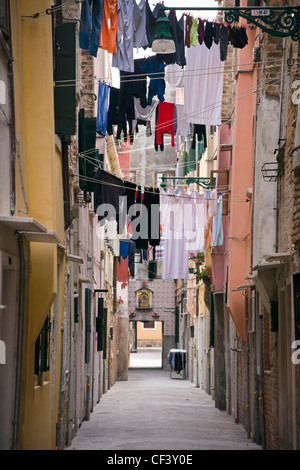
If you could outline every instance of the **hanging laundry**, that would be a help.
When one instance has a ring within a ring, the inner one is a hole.
[[[201,46],[203,42],[205,37],[205,23],[200,17],[198,20],[198,41]]]
[[[195,212],[195,227],[193,232],[191,232],[189,248],[190,256],[196,256],[200,252],[204,252],[205,242],[205,231],[207,227],[207,215],[206,210],[207,204],[205,192],[200,193],[196,191],[194,194]]]
[[[124,141],[127,141],[128,135],[128,131],[127,124],[129,128],[130,141],[133,142],[133,122],[135,118],[134,109],[133,96],[129,95],[125,95],[125,99],[122,99],[122,95],[123,89],[121,85],[120,89],[113,87],[110,88],[109,101],[109,106],[107,114],[107,131],[108,135],[113,135],[113,125],[117,125],[117,129],[116,138],[120,140],[122,131],[124,136]]]
[[[206,21],[205,28],[205,33],[204,42],[207,48],[210,49],[212,45],[214,38],[214,32],[212,22],[208,21]]]
[[[152,12],[151,8],[150,8],[148,0],[146,0],[145,10],[146,16],[146,32],[148,43],[148,47],[151,47],[154,39],[156,35],[157,27],[157,20],[159,13],[159,4],[157,4]]]
[[[169,84],[171,86],[175,88],[180,86],[180,88],[184,86],[184,68],[180,66],[177,64],[171,64],[167,66],[165,70],[165,79]]]
[[[220,34],[220,59],[222,62],[226,60],[227,58],[228,43],[229,29],[226,25],[222,24],[221,23]]]
[[[126,180],[123,181],[125,192],[124,196],[121,201],[121,204],[119,210],[119,233],[128,236],[128,225],[130,222],[131,218],[128,214],[130,210],[134,205],[135,199],[136,184]]]
[[[158,188],[150,188],[150,193],[152,190],[152,193],[150,201],[150,205],[151,209],[148,214],[149,218],[149,244],[152,248],[160,245],[160,192]]]
[[[145,59],[134,59],[134,73],[128,72],[120,71],[120,88],[122,88],[122,94],[121,99],[126,99],[127,94],[131,95],[139,99],[141,105],[144,109],[147,105],[147,77],[143,71],[142,72],[141,66]]]
[[[155,247],[155,260],[161,260],[163,258],[164,248],[164,238],[162,237],[160,237],[160,241],[159,245]]]
[[[134,33],[133,12],[135,0],[118,0],[117,9],[117,23],[116,46],[116,52],[112,56],[112,66],[126,72],[134,72],[134,65],[133,42]]]
[[[146,47],[148,44],[148,40],[146,30],[146,0],[142,0],[138,3],[135,3],[133,13],[134,33],[133,42],[133,46],[137,48],[142,47]]]
[[[109,90],[109,86],[106,84],[100,81],[98,87],[98,91],[97,112],[96,127],[96,131],[100,136],[104,137],[106,136],[107,128],[107,118],[108,104]]]
[[[139,187],[136,193],[135,208],[133,212],[132,223],[133,234],[131,239],[135,242],[136,248],[147,250],[149,243],[152,247],[160,244],[160,204],[159,191],[153,188],[144,188],[144,191]]]
[[[221,246],[223,243],[223,231],[222,210],[222,199],[223,201],[222,195],[219,195],[218,199],[217,200],[217,215],[213,217],[212,218],[212,226],[211,243],[212,247],[217,246]]]
[[[134,98],[135,117],[136,119],[141,121],[150,122],[153,114],[155,112],[159,102],[157,100],[153,100],[151,104],[152,105],[147,105],[146,107],[142,107],[138,98]]]
[[[216,217],[218,212],[217,193],[217,189],[214,189],[210,191],[208,206],[208,213],[210,217]]]
[[[188,15],[186,16],[185,25],[185,46],[188,48],[190,48],[191,44],[190,34],[192,25],[193,25],[193,21],[192,16]]]
[[[157,95],[160,102],[162,102],[166,99],[164,98],[165,88],[165,74],[164,70],[167,64],[160,62],[156,55],[155,55],[146,59],[140,67],[145,74],[150,78],[148,89],[148,95],[147,104],[151,104],[153,97]]]
[[[90,55],[97,57],[98,48],[99,48],[100,33],[102,25],[103,13],[103,0],[84,0],[82,4],[81,11],[81,19],[82,29],[79,34],[79,44],[81,49],[88,50]]]
[[[186,65],[185,51],[184,42],[184,15],[177,21],[176,10],[171,9],[169,13],[168,17],[170,24],[170,29],[175,45],[177,51],[173,54],[169,54],[172,56],[173,62],[177,64],[182,67]]]
[[[183,201],[181,192],[177,194],[172,190],[169,189],[166,193],[161,187],[162,202],[167,197],[167,202],[162,206],[161,204],[162,235],[164,239],[163,263],[162,268],[162,279],[188,279],[189,244],[184,235],[184,228],[182,220],[183,208]]]
[[[248,41],[247,32],[246,34],[246,29],[244,26],[240,27],[231,26],[230,28],[229,26],[228,37],[228,41],[236,48],[243,48],[247,45]]]
[[[198,139],[198,142],[203,141],[203,146],[205,150],[207,147],[207,140],[206,127],[205,125],[195,124],[194,125],[193,137],[192,144],[192,148],[195,149],[196,145],[196,135]]]
[[[131,242],[128,238],[128,240],[124,240],[120,239],[120,246],[119,253],[120,251],[119,263],[121,262],[121,258],[125,259],[125,258],[129,257],[130,253],[130,246]]]
[[[119,262],[116,275],[117,276],[117,280],[121,285],[121,289],[125,289],[128,285],[129,279],[129,265],[128,258],[122,259],[124,258],[120,257],[118,258]]]
[[[127,123],[128,123],[130,139],[130,143],[133,143],[134,130],[133,127],[133,121],[135,120],[134,101],[134,96],[128,92],[129,88],[129,81],[127,81],[127,73],[120,71],[120,82],[119,105],[119,115],[120,123],[123,125],[118,127],[117,138],[120,138],[120,133],[123,129],[124,135],[124,140],[127,141]],[[124,131],[125,126],[126,130]]]
[[[113,54],[116,53],[116,45],[117,23],[117,0],[103,0],[104,2],[103,18],[100,36],[99,47]]]
[[[198,43],[195,47],[189,48],[186,53],[187,62],[185,75],[184,98],[184,113],[189,116],[188,119],[189,123],[208,125],[221,125],[221,111],[223,84],[224,64],[220,59],[219,46],[213,43],[210,49],[202,46]],[[214,70],[214,74],[193,74],[194,69],[199,70]]]
[[[99,168],[95,174],[94,203],[94,208],[95,212],[98,216],[98,219],[100,222],[105,219],[111,220],[111,218],[115,218],[118,223],[120,212],[120,198],[124,197],[126,194],[125,188],[122,180],[119,178]]]
[[[186,139],[190,134],[191,133],[190,128],[190,124],[184,114],[184,105],[178,104],[176,104],[177,125],[176,134],[176,149],[178,153],[180,146]]]
[[[193,17],[192,18],[192,25],[190,29],[190,44],[195,47],[198,42],[198,34],[197,29],[198,31],[198,26],[197,19]]]
[[[221,24],[217,22],[214,22],[213,24],[213,28],[214,32],[213,35],[215,44],[217,44],[218,46],[220,39],[220,32]]]
[[[107,131],[108,135],[113,135],[113,125],[118,125],[120,121],[119,120],[119,109],[120,91],[118,88],[114,87],[110,87],[109,92],[109,104],[107,116]]]
[[[175,129],[174,125],[175,113],[176,108],[174,103],[164,102],[158,104],[158,115],[155,126],[156,140],[157,145],[161,145],[163,138],[163,134],[171,134],[171,143],[172,147],[175,147]]]

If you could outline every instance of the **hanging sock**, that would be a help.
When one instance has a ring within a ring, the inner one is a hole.
[[[212,45],[214,37],[214,32],[212,24],[212,22],[206,21],[205,29],[205,33],[204,42],[207,48],[210,49]]]
[[[195,47],[197,43],[198,39],[198,34],[197,32],[198,26],[196,18],[193,17],[192,20],[192,25],[190,31],[190,44]]]
[[[199,18],[198,21],[198,41],[201,46],[203,42],[205,37],[205,29],[204,22],[203,20]]]
[[[185,46],[189,48],[191,45],[191,41],[190,34],[191,28],[193,24],[192,17],[189,15],[186,16],[185,27]]]
[[[229,32],[228,27],[224,26],[226,25],[221,25],[220,36],[220,59],[221,61],[225,61],[227,58],[228,40]]]
[[[215,23],[213,24],[214,36],[214,40],[215,44],[217,44],[218,46],[220,39],[220,27],[221,27],[220,23]]]

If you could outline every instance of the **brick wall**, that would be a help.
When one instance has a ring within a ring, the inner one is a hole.
[[[270,316],[266,309],[263,307],[262,311],[263,315],[263,372],[264,376],[263,387],[264,426],[265,428],[265,445],[267,450],[275,450],[279,449],[279,437],[278,430],[279,426],[278,413],[278,364],[277,349],[276,345],[277,341],[278,333],[274,332],[271,332],[271,327]]]

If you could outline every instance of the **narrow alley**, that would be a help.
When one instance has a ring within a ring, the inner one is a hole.
[[[300,0],[165,0],[0,0],[0,450],[48,451],[68,461],[79,450],[98,450],[100,456],[153,452],[193,454],[201,450],[258,450],[259,462],[267,450],[300,450],[300,41]]]
[[[90,421],[83,422],[78,434],[73,440],[72,445],[66,450],[135,450],[162,450],[166,451],[183,450],[260,450],[260,447],[247,438],[246,432],[242,426],[234,423],[232,416],[215,408],[213,400],[201,389],[196,387],[190,381],[172,374],[157,367],[160,350],[145,350],[141,349],[135,354],[131,354],[131,364],[128,381],[118,382],[104,395],[90,417]]]

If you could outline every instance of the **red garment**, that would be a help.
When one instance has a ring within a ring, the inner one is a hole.
[[[192,25],[192,16],[188,15],[186,16],[185,27],[185,46],[189,47],[188,48],[191,46],[190,39],[190,32]]]
[[[160,102],[158,105],[158,115],[155,127],[157,145],[161,145],[162,141],[162,134],[166,134],[171,133],[171,144],[173,148],[175,145],[175,138],[174,140],[175,133],[174,120],[175,104],[167,102]]]

